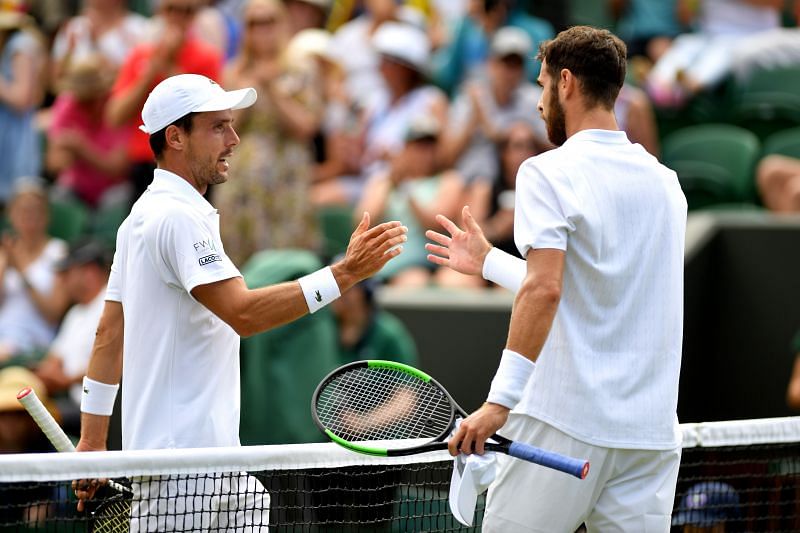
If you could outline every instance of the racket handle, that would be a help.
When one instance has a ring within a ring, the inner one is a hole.
[[[526,444],[517,442],[511,442],[508,449],[508,454],[514,457],[528,461],[560,471],[574,476],[580,479],[584,479],[588,474],[590,465],[588,461],[573,458]]]
[[[76,449],[66,434],[42,403],[34,391],[30,388],[25,388],[18,393],[17,398],[40,428],[54,447],[59,452],[72,452]]]

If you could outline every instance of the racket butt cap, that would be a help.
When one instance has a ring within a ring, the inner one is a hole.
[[[585,479],[588,475],[590,468],[590,462],[586,461],[583,466],[580,477],[581,479]]]
[[[31,387],[26,387],[19,391],[17,395],[17,400],[21,400],[29,395],[32,391]]]

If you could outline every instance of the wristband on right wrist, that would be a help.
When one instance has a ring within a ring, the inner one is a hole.
[[[119,384],[107,384],[93,380],[86,375],[83,379],[81,406],[81,412],[97,415],[110,416],[112,413],[117,393],[119,388]]]
[[[525,277],[527,268],[526,262],[498,249],[493,247],[488,253],[484,260],[482,271],[483,278],[499,285],[515,293],[519,290]]]
[[[492,381],[487,401],[512,409],[519,403],[527,383],[535,367],[534,362],[518,353],[508,349],[504,349],[497,371]]]

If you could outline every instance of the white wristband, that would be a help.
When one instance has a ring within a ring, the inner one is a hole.
[[[499,285],[515,293],[518,291],[526,275],[527,266],[525,261],[493,247],[489,252],[485,258],[482,270],[483,278]]]
[[[112,385],[99,382],[84,376],[83,381],[81,405],[81,412],[97,415],[110,416],[112,413],[117,393],[119,388],[119,384]]]
[[[512,409],[519,403],[526,385],[535,367],[535,363],[529,359],[509,349],[504,349],[502,354],[501,360],[496,373],[492,381],[487,401]]]
[[[340,290],[330,267],[326,267],[298,279],[300,285],[307,303],[310,313],[314,313],[340,296]]]

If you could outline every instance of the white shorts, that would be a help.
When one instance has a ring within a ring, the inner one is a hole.
[[[131,508],[131,532],[193,531],[222,532],[253,532],[266,533],[268,529],[270,497],[263,485],[255,478],[245,473],[184,475],[140,478],[132,480],[133,498]]]
[[[584,480],[544,467],[499,454],[500,468],[497,478],[489,489],[482,531],[486,533],[559,532],[572,533],[584,522],[588,532],[612,532],[663,533],[669,531],[682,448],[667,451],[614,449],[591,445],[573,438],[545,423],[524,415],[512,414],[500,433],[510,439],[526,442],[542,448],[578,458],[587,458],[591,464],[589,475]]]

